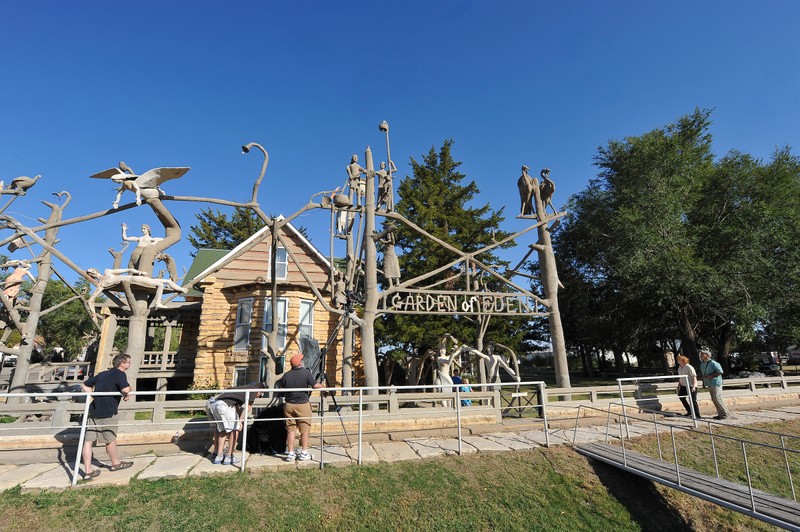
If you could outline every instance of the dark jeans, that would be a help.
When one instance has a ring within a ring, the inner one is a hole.
[[[683,405],[688,415],[692,414],[689,403],[687,399],[687,388],[684,386],[679,386],[678,391],[679,398]],[[692,405],[694,409],[694,413],[696,417],[700,417],[700,411],[699,407],[697,403],[697,393],[696,389],[691,392],[691,397]]]

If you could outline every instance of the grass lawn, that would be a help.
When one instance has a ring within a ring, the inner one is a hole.
[[[769,525],[581,457],[566,446],[549,449],[474,455],[370,466],[237,474],[179,480],[133,481],[129,486],[79,489],[57,493],[21,494],[18,488],[0,493],[0,511],[3,530],[82,530],[86,529],[149,530],[462,530],[671,530],[776,530]],[[701,442],[688,435],[680,440],[680,448],[702,455]],[[800,424],[783,423],[783,431],[799,429]],[[640,440],[637,445],[654,447],[653,438]]]

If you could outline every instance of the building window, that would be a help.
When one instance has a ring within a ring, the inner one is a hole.
[[[300,302],[299,338],[313,338],[313,319],[314,301],[302,300]]]
[[[242,386],[248,383],[247,380],[247,367],[237,367],[235,369],[233,386]]]
[[[276,351],[286,347],[287,328],[288,318],[288,299],[284,298],[277,298],[278,330]],[[269,333],[272,332],[273,323],[271,297],[265,298],[265,315],[263,329]],[[262,337],[262,348],[266,348],[267,344],[267,337]]]
[[[234,337],[234,351],[247,351],[249,347],[249,342],[250,326],[252,314],[253,298],[243,298],[238,301],[235,336]]]
[[[286,249],[282,247],[278,247],[276,253],[276,278],[282,280],[287,279],[288,275],[288,255]]]

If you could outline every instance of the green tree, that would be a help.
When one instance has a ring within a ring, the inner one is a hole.
[[[67,358],[73,359],[82,352],[85,347],[98,336],[98,332],[88,314],[84,305],[80,300],[76,300],[59,307],[52,311],[47,310],[76,295],[64,282],[51,280],[46,286],[42,303],[43,313],[48,312],[40,318],[37,333],[43,336],[47,346],[51,348],[59,346],[64,348]],[[89,288],[88,282],[81,279],[76,284],[74,288],[76,292],[81,293]]]
[[[191,226],[188,240],[195,249],[233,249],[266,225],[253,210],[243,207],[236,207],[230,217],[226,214],[212,208],[202,209],[200,213],[195,216],[200,224]]]
[[[712,346],[724,364],[736,338],[751,336],[756,328],[765,329],[787,313],[777,310],[795,301],[786,293],[797,286],[798,221],[800,217],[797,198],[800,181],[797,160],[786,150],[778,151],[768,165],[735,151],[716,161],[711,150],[710,111],[697,110],[671,124],[636,137],[613,141],[599,151],[595,161],[601,172],[588,188],[571,199],[571,214],[556,236],[557,255],[567,276],[580,280],[570,292],[562,307],[569,342],[584,341],[605,349],[640,349],[657,339],[663,345],[670,330],[677,330],[683,352],[695,360],[698,342]],[[596,325],[603,315],[609,318],[604,327]],[[792,330],[784,323],[783,331]]]
[[[472,206],[480,191],[474,181],[465,182],[466,176],[459,171],[460,162],[455,161],[452,156],[453,140],[446,140],[438,151],[433,146],[420,162],[411,158],[413,175],[405,177],[398,186],[399,200],[394,208],[397,212],[435,237],[466,252],[472,252],[492,243],[492,238],[500,239],[507,235],[498,229],[504,218],[501,210],[494,210],[488,205]],[[463,316],[446,316],[386,315],[377,325],[376,336],[383,346],[399,347],[412,354],[420,354],[434,345],[439,337],[447,332],[470,344],[476,339],[477,320]],[[399,264],[404,280],[432,271],[455,260],[458,256],[413,229],[399,224],[395,234]],[[492,319],[487,337],[517,348],[525,330],[517,319]],[[447,287],[447,278],[459,274],[457,268],[451,268],[432,278],[427,279],[421,284]],[[499,266],[503,264],[494,253],[488,252],[477,257],[485,264]],[[487,289],[499,289],[493,280],[488,280]]]

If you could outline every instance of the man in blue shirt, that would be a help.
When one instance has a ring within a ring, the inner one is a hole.
[[[710,396],[718,414],[714,419],[720,420],[728,417],[729,413],[722,396],[722,368],[719,363],[711,359],[711,355],[709,351],[701,349],[699,354],[701,359],[700,372],[705,386],[709,388]]]
[[[89,408],[89,414],[82,453],[84,464],[84,480],[91,480],[100,474],[100,470],[93,469],[92,464],[93,447],[95,442],[105,444],[106,450],[111,462],[110,470],[115,471],[131,467],[133,462],[119,460],[116,441],[118,426],[118,406],[121,399],[127,401],[132,389],[125,374],[131,363],[131,357],[126,354],[117,354],[112,361],[113,368],[98,374],[84,381],[81,385],[84,392],[115,392],[121,395],[109,395],[95,396]]]
[[[311,426],[312,410],[309,401],[310,392],[298,391],[283,392],[285,397],[284,414],[286,418],[287,438],[287,453],[284,460],[292,462],[296,459],[301,461],[310,460],[311,456],[307,449]],[[303,354],[296,354],[290,360],[291,370],[285,373],[275,386],[279,388],[323,388],[322,384],[315,381],[311,371],[303,366]],[[296,431],[300,431],[301,452],[296,454],[294,450]]]

